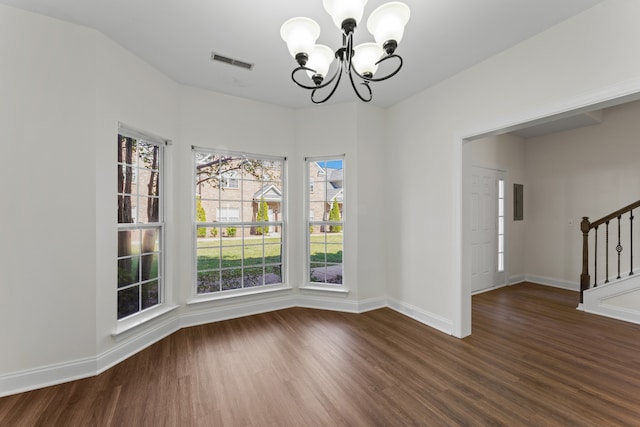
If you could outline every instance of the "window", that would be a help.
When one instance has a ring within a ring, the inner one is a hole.
[[[315,178],[315,193],[310,185],[307,196],[308,206],[308,227],[309,231],[308,244],[308,279],[311,284],[343,285],[343,240],[344,224],[343,220],[345,195],[344,194],[344,158],[338,157],[327,159],[307,159],[307,178],[310,182]]]
[[[161,194],[163,149],[165,143],[138,139],[123,132],[118,137],[117,176],[118,224],[117,283],[117,318],[122,319],[158,305],[162,302],[163,276],[163,199]]]
[[[312,193],[314,192],[314,181],[311,177],[309,180],[309,192]]]
[[[285,224],[282,214],[285,210],[284,189],[285,183],[284,158],[279,158],[194,148],[194,166],[196,211],[201,208],[194,225],[196,261],[195,293],[201,295],[247,290],[263,286],[283,284],[283,261],[284,245],[283,235]],[[229,191],[231,187],[240,191]]]
[[[216,215],[217,221],[222,222],[240,222],[240,212],[239,208],[234,208],[224,207],[222,208],[216,208]]]
[[[235,171],[231,171],[231,172],[224,173],[221,175],[220,184],[221,188],[230,189],[238,189],[239,187],[239,182],[237,177],[237,173]]]

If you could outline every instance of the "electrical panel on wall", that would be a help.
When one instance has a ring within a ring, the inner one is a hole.
[[[523,220],[523,184],[513,184],[513,220],[518,221]]]

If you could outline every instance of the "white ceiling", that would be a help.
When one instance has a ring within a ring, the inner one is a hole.
[[[292,108],[310,106],[309,92],[299,88],[289,79],[295,64],[279,34],[280,25],[293,16],[307,16],[317,21],[323,29],[318,42],[338,49],[341,39],[338,30],[322,7],[322,0],[281,0],[277,1],[239,0],[229,1],[207,0],[0,0],[1,3],[33,11],[97,29],[179,83]],[[411,9],[411,17],[397,53],[404,58],[404,68],[392,79],[372,85],[375,106],[388,107],[597,4],[603,0],[404,0]],[[366,7],[362,25],[356,30],[355,42],[373,41],[364,24],[371,11],[388,0],[370,0]],[[255,64],[252,71],[209,60],[212,52]],[[330,103],[351,101],[356,97],[345,79]]]

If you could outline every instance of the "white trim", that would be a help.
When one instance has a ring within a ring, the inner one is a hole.
[[[350,300],[338,297],[336,298],[311,296],[309,295],[299,295],[296,301],[296,306],[304,308],[317,309],[342,312],[355,313],[360,313],[360,306],[358,301]]]
[[[131,330],[143,325],[152,320],[176,309],[180,306],[176,305],[172,305],[166,306],[161,304],[146,312],[139,312],[139,315],[132,316],[132,319],[127,318],[120,320],[112,334],[114,338]]]
[[[118,121],[118,132],[120,135],[149,143],[153,143],[159,145],[171,145],[172,141],[168,139],[158,136],[148,132],[138,130],[134,127],[128,125]]]
[[[25,392],[39,388],[51,386],[92,376],[96,374],[96,358],[86,358],[63,363],[50,365],[43,367],[20,371],[0,376],[0,397]]]
[[[488,292],[492,291],[508,286],[507,284],[500,284],[502,285],[498,285],[473,291],[472,292],[471,294],[472,296]]]
[[[93,375],[99,374],[105,371],[155,343],[180,330],[179,320],[179,316],[175,316],[166,319],[160,323],[152,325],[147,324],[148,328],[140,332],[136,335],[130,334],[129,336],[123,335],[119,336],[121,342],[112,348],[98,355],[95,359],[95,363],[96,369]]]
[[[298,288],[302,291],[307,291],[316,292],[314,291],[322,292],[342,294],[347,294],[350,292],[348,288],[344,287],[341,285],[328,285],[322,286],[321,284],[317,284],[308,284],[302,285]]]
[[[183,314],[180,319],[180,327],[182,328],[211,323],[254,315],[273,311],[295,307],[295,301],[291,296],[287,296],[247,302],[240,304],[222,307],[215,304],[203,309],[193,309],[188,312]]]
[[[235,151],[216,148],[196,146],[191,145],[192,154],[197,151],[198,152],[212,154],[217,154],[242,158],[251,158],[260,160],[275,161],[282,161],[283,163],[287,160],[287,156],[278,156],[262,154],[242,152],[243,151]],[[194,159],[195,160],[195,156],[192,156]],[[194,170],[195,168],[195,162],[194,163]]]
[[[347,293],[350,291],[345,286],[348,282],[348,274],[345,270],[346,265],[345,260],[345,242],[347,234],[344,233],[348,228],[346,218],[347,207],[344,190],[347,186],[346,157],[345,153],[340,155],[320,156],[311,156],[305,157],[304,187],[305,189],[303,199],[305,214],[305,258],[303,272],[306,283],[300,287],[300,289]],[[341,264],[343,268],[342,273],[342,283],[337,285],[328,284],[325,282],[312,282],[308,281],[311,272],[310,261],[310,247],[312,234],[308,231],[311,226],[331,226],[333,225],[340,226],[343,238],[342,243],[342,247],[343,255]],[[322,185],[325,199],[327,198],[327,185],[329,181],[329,177],[326,173],[326,169],[321,167],[318,162],[331,162],[334,161],[342,161],[342,186],[338,192],[331,200],[323,200],[331,205],[331,209],[339,193],[343,195],[342,206],[341,216],[339,221],[334,221],[324,220],[324,215],[322,220],[311,220],[311,202],[309,182],[310,180],[310,166],[313,162],[320,169],[324,171]],[[339,286],[344,288],[339,291],[332,286]]]
[[[366,312],[389,307],[387,297],[379,297],[377,298],[372,298],[357,302],[358,306],[358,313],[364,313]]]
[[[548,286],[563,289],[580,292],[580,286],[579,282],[568,281],[561,279],[550,278],[548,277],[531,275],[525,274],[525,281]]]
[[[188,306],[196,304],[233,299],[240,299],[243,297],[248,297],[256,295],[275,292],[292,290],[291,287],[283,283],[278,284],[264,285],[252,288],[245,288],[234,290],[203,294],[200,294],[192,297],[187,303]]]
[[[507,280],[507,285],[512,285],[526,281],[525,276],[524,274],[518,274],[520,275],[509,276]]]
[[[635,275],[626,277],[610,283],[591,288],[585,291],[583,297],[584,302],[582,306],[585,312],[599,315],[633,323],[640,324],[640,310],[618,306],[608,303],[609,300],[640,291],[640,277]]]
[[[412,305],[393,298],[388,298],[388,307],[419,322],[438,330],[449,335],[453,334],[454,325],[452,321],[443,317],[427,311]]]

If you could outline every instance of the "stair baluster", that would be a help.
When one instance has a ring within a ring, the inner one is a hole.
[[[621,216],[618,216],[618,243],[616,247],[617,255],[617,268],[618,273],[616,278],[618,281],[621,277],[620,272],[620,263],[621,253],[623,249],[621,245]]]
[[[634,217],[633,214],[633,210],[630,210],[630,236],[629,240],[630,246],[630,269],[629,276],[633,275],[634,274],[633,269],[633,221]]]
[[[622,216],[629,212],[629,250],[630,254],[629,263],[629,276],[633,275],[633,221],[634,219],[633,210],[640,207],[640,200],[591,223],[588,217],[583,217],[580,226],[583,237],[582,270],[580,277],[580,302],[583,303],[583,293],[591,287],[598,287],[598,227],[605,223],[605,239],[604,246],[605,252],[604,256],[605,260],[605,273],[604,284],[609,283],[609,227],[610,221],[617,218],[618,222],[618,239],[615,247],[617,254],[617,275],[616,279],[621,279],[621,254],[623,250],[621,225]],[[589,273],[589,231],[595,228],[594,237],[594,273],[593,284],[591,284],[591,277]]]
[[[609,222],[608,220],[605,222],[606,226],[606,240],[605,247],[606,249],[605,254],[605,284],[609,283],[609,249]]]

